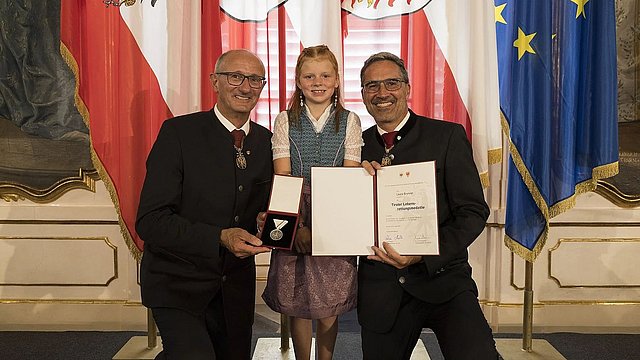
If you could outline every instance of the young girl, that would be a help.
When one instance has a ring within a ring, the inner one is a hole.
[[[267,284],[263,297],[267,305],[273,310],[290,316],[290,326],[296,359],[309,359],[311,355],[312,319],[316,320],[316,343],[319,359],[331,359],[338,329],[337,316],[356,307],[357,274],[355,257],[311,257],[310,170],[311,166],[360,166],[360,150],[362,143],[360,119],[355,113],[345,110],[340,101],[340,83],[336,58],[327,46],[321,45],[304,49],[298,58],[295,73],[296,88],[289,102],[288,110],[279,114],[275,120],[272,144],[275,173],[304,177],[303,200],[299,226],[292,251],[274,250],[272,254]]]

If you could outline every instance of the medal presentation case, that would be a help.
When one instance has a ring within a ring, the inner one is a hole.
[[[273,180],[268,209],[266,219],[261,237],[264,246],[279,249],[292,249],[298,222],[303,183],[304,178],[275,174]]]

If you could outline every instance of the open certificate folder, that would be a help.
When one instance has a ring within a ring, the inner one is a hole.
[[[382,242],[387,242],[402,255],[435,255],[439,253],[435,174],[435,162],[422,162],[418,163],[387,166],[377,172],[376,176],[371,176],[363,168],[333,167],[315,167],[311,168],[312,216],[312,255],[372,255],[371,245],[382,247]]]

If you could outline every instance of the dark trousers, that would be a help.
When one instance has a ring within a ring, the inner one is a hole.
[[[445,359],[452,360],[497,360],[498,356],[491,330],[483,314],[476,297],[470,290],[459,294],[449,301],[442,304],[430,304],[417,299],[405,292],[404,298],[395,323],[390,331],[386,333],[376,333],[362,328],[362,340],[363,356],[365,360],[382,359],[386,360],[397,359],[409,359],[416,344],[423,328],[431,328],[436,336]]]
[[[247,330],[248,335],[241,338],[234,337],[232,342],[227,333],[221,293],[209,303],[203,314],[197,314],[174,308],[152,308],[151,310],[159,330],[164,350],[155,359],[160,360],[180,360],[184,359],[195,360],[205,360],[250,359],[251,345],[251,329]]]

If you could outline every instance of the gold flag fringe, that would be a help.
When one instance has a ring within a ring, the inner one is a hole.
[[[123,219],[117,194],[111,178],[94,150],[92,138],[90,136],[90,143],[91,159],[101,179],[104,183],[114,204],[117,213],[120,231],[134,259],[139,262],[142,256],[142,252],[137,247]],[[87,127],[90,129],[90,116],[87,108],[79,94],[79,86],[80,80],[77,62],[65,44],[61,40],[60,45],[60,51],[61,55],[73,73],[75,78],[75,93],[74,95],[75,105]]]
[[[480,173],[479,175],[483,189],[488,188],[490,185],[489,175],[488,172],[482,172],[484,173]]]
[[[547,223],[543,232],[537,242],[533,250],[530,250],[522,245],[521,244],[505,234],[504,242],[506,247],[512,252],[517,255],[526,260],[533,263],[542,250],[543,247],[546,242],[548,235],[548,230],[549,228]]]
[[[495,164],[502,162],[502,150],[503,150],[500,146],[500,148],[493,149],[489,149],[488,152],[488,162],[490,165]]]
[[[548,237],[550,219],[574,207],[578,195],[594,190],[596,188],[597,180],[613,176],[617,174],[619,170],[619,165],[618,161],[608,164],[600,165],[592,170],[592,178],[575,185],[573,195],[549,207],[544,199],[523,160],[518,149],[512,141],[510,137],[510,126],[501,112],[501,122],[503,131],[509,140],[509,151],[516,167],[522,179],[543,216],[545,220],[545,227],[536,244],[533,250],[528,249],[516,241],[505,234],[505,245],[514,253],[528,261],[534,262],[541,251]]]
[[[488,150],[488,165],[491,165],[502,162],[502,148]],[[483,189],[487,189],[490,185],[489,172],[487,171],[485,172],[479,173],[479,175]]]
[[[74,97],[74,102],[75,106],[81,115],[86,126],[89,128],[89,117],[88,110],[80,97],[79,92],[79,72],[77,63],[75,59],[64,43],[61,40],[60,45],[60,51],[61,55],[73,73],[75,78]]]

